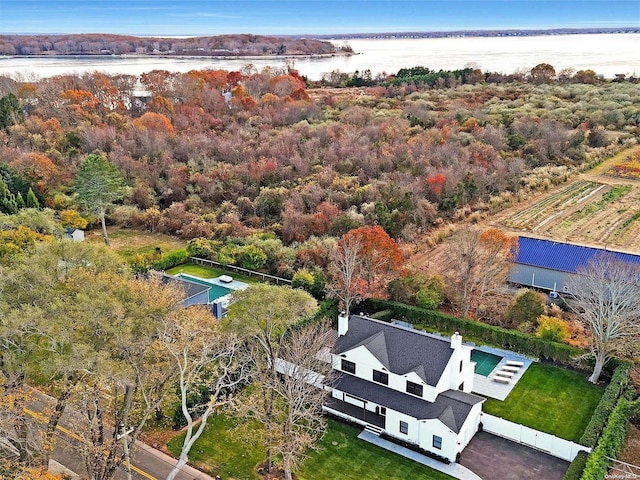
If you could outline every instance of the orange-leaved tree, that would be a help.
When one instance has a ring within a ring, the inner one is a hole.
[[[390,280],[397,276],[402,269],[403,257],[398,245],[380,226],[364,226],[350,231],[343,235],[336,245],[331,264],[332,281],[327,288],[330,296],[339,300],[343,309],[348,313],[352,304],[357,302],[366,297],[387,298],[387,286]]]

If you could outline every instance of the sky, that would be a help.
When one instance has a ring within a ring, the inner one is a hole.
[[[579,0],[557,1],[535,0],[344,0],[334,1],[306,0],[228,0],[224,1],[214,0],[68,0],[62,1],[0,0],[0,33],[105,33],[156,36],[190,36],[241,33],[285,35],[434,31],[494,29],[515,29],[607,27],[640,26],[640,0]]]

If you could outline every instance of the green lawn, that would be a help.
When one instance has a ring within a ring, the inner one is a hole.
[[[311,452],[297,475],[300,480],[358,480],[362,479],[373,480],[446,480],[454,478],[358,439],[357,436],[361,430],[338,422],[333,420],[329,420],[329,428],[320,444],[321,450]]]
[[[504,402],[488,398],[483,407],[485,412],[572,441],[578,441],[587,425],[604,391],[603,388],[587,382],[584,374],[534,362],[527,370]]]
[[[224,275],[230,275],[236,280],[251,284],[258,283],[260,282],[258,277],[250,277],[234,272],[227,271],[222,269],[211,267],[195,264],[184,264],[172,268],[166,271],[167,274],[174,275],[180,273],[184,273],[201,278],[215,278]]]
[[[297,476],[299,480],[433,480],[451,480],[451,477],[365,442],[356,438],[361,430],[329,419],[329,430],[320,442],[320,450],[311,452]],[[254,422],[239,421],[227,416],[219,415],[211,417],[203,435],[194,446],[189,456],[191,463],[211,475],[219,475],[223,478],[238,480],[256,480],[260,478],[256,472],[257,466],[264,458],[264,450],[261,443],[260,432],[260,425]],[[181,435],[171,440],[167,446],[174,455],[178,454],[183,436]]]
[[[206,428],[202,435],[192,448],[189,454],[190,463],[208,473],[212,475],[219,475],[224,479],[247,480],[257,480],[261,478],[256,472],[258,464],[264,460],[264,450],[262,446],[260,435],[260,425],[255,422],[240,421],[232,417],[223,415],[215,415],[210,417]],[[179,435],[171,440],[167,445],[168,449],[177,457],[181,448],[184,435]]]

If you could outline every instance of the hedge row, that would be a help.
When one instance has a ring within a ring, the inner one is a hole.
[[[576,456],[570,465],[563,478],[563,480],[581,480],[586,464],[589,454],[585,451],[580,451]]]
[[[427,310],[397,302],[369,299],[365,304],[372,310],[385,310],[390,309],[394,311],[394,316],[413,323],[451,331],[457,331],[464,336],[466,335],[474,337],[495,345],[499,345],[505,348],[541,358],[551,359],[556,362],[565,363],[571,363],[572,358],[582,354],[581,350],[565,344],[544,340],[531,335],[516,331],[489,325],[480,322],[463,319],[447,315],[437,311]]]
[[[157,259],[151,263],[150,267],[154,270],[165,271],[176,266],[183,264],[187,260],[188,256],[187,251],[183,249],[177,249],[162,255],[159,259]]]
[[[606,426],[596,447],[589,456],[581,479],[584,480],[603,480],[607,475],[610,465],[610,460],[607,458],[616,458],[622,449],[626,438],[628,419],[631,403],[624,398],[620,398],[610,415]]]
[[[595,410],[579,442],[582,445],[593,448],[596,444],[618,400],[624,388],[627,384],[630,364],[622,361],[614,370],[611,380]]]

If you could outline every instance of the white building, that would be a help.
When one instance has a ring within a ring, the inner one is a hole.
[[[331,357],[335,376],[332,393],[324,408],[329,412],[357,423],[378,434],[382,433],[416,445],[422,449],[446,458],[453,462],[478,430],[483,398],[472,394],[475,362],[470,359],[472,347],[462,344],[462,337],[456,333],[450,338],[440,338],[412,329],[354,315],[348,318],[342,314],[338,320],[338,337]]]

